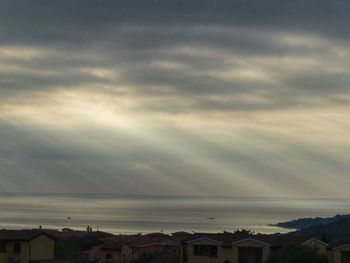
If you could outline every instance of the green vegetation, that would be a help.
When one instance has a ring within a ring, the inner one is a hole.
[[[237,229],[233,232],[227,231],[226,230],[221,233],[226,234],[241,234],[250,235],[254,235],[255,233],[254,231],[247,229]]]
[[[319,239],[323,242],[327,244],[331,244],[332,243],[332,239],[331,235],[330,235],[325,232],[323,232],[321,236],[321,239]]]
[[[59,259],[64,260],[70,261],[75,263],[79,263],[83,262],[83,257],[82,253],[84,250],[84,240],[80,238],[69,238],[67,239],[63,239],[59,240],[56,242],[55,253],[55,258]]]
[[[236,234],[241,234],[250,235],[254,235],[255,233],[255,232],[248,229],[238,229],[233,233]]]
[[[328,259],[324,256],[322,256],[313,251],[310,247],[302,246],[289,246],[271,255],[271,257],[265,262],[268,263],[328,263]]]
[[[57,259],[64,260],[76,263],[80,263],[85,262],[83,255],[83,252],[94,246],[102,244],[102,243],[99,239],[108,235],[104,234],[97,234],[93,235],[87,235],[84,237],[73,237],[60,239],[56,242],[55,253],[55,258]]]

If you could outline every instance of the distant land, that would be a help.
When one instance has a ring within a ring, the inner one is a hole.
[[[334,223],[344,218],[350,218],[350,214],[343,215],[337,214],[336,216],[332,217],[324,218],[320,217],[312,218],[303,218],[297,219],[290,221],[278,223],[271,226],[276,226],[284,228],[302,230],[300,229],[305,229],[316,226],[321,225]]]
[[[327,224],[322,224],[305,229],[298,230],[294,232],[289,233],[289,235],[296,236],[312,236],[321,240],[327,243],[330,243],[341,240],[348,240],[350,235],[350,218],[341,218],[341,219],[335,222]]]
[[[277,226],[292,229],[297,229],[296,231],[288,233],[287,235],[294,236],[311,236],[319,239],[327,243],[331,243],[335,241],[343,240],[347,240],[350,235],[350,214],[343,215],[339,215],[339,214],[333,217],[325,218],[316,217],[318,218],[304,218],[293,220],[292,221],[279,223],[274,226]]]

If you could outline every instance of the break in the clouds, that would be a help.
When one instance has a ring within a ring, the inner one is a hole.
[[[348,197],[350,139],[350,47],[350,3],[346,1],[154,1],[92,1],[0,0],[0,192],[73,192],[147,194],[291,196],[337,196]]]

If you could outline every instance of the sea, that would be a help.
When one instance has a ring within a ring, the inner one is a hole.
[[[224,231],[234,231],[238,229],[249,229],[257,233],[284,233],[292,230],[272,226],[278,222],[307,217],[327,217],[339,214],[350,214],[350,199],[304,198],[283,198],[208,196],[166,196],[132,195],[88,194],[0,193],[0,229],[28,229],[41,227],[48,229],[55,229],[70,228],[83,230],[90,226],[95,230],[105,231],[116,234],[129,234],[158,232],[171,233],[178,231],[195,232],[207,232],[216,233]]]

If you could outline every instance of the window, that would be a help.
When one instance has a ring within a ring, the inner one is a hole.
[[[7,251],[7,243],[5,242],[0,242],[0,253],[6,253]]]
[[[14,253],[20,253],[21,251],[21,243],[14,243],[14,251],[13,249]]]
[[[213,257],[217,257],[218,253],[218,249],[217,246],[209,245],[194,245],[194,255],[197,256],[204,256]]]

